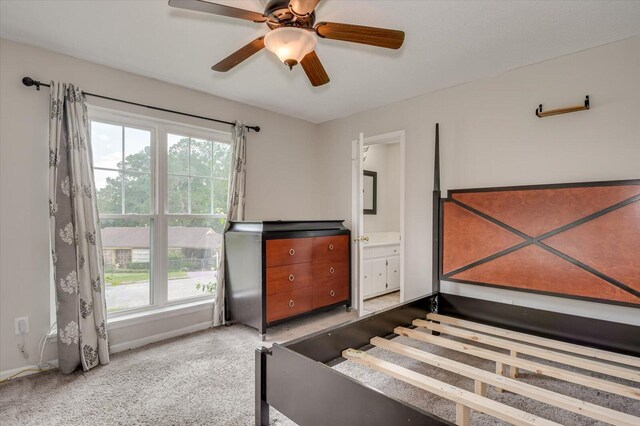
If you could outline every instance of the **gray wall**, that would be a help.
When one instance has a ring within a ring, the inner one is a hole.
[[[237,119],[261,125],[264,131],[249,136],[247,219],[351,218],[351,143],[361,130],[368,136],[404,129],[406,133],[406,199],[405,204],[406,298],[430,292],[431,244],[431,202],[434,123],[441,122],[443,189],[471,187],[640,178],[640,37],[636,37],[519,69],[494,77],[406,100],[319,126],[253,107],[55,53],[0,39],[0,260],[0,370],[8,370],[36,362],[36,343],[49,326],[49,288],[47,178],[47,94],[24,88],[19,80],[25,75],[78,83],[84,90],[229,120]],[[443,284],[444,291],[624,322],[640,324],[638,310],[448,283]],[[154,322],[113,329],[112,344],[121,347],[134,340],[142,341],[152,335],[163,336],[211,321],[211,311],[203,310]],[[581,103],[585,94],[591,94],[593,110],[543,119],[534,117],[535,106],[543,102],[547,109]],[[13,332],[13,318],[29,315],[32,327],[26,345],[33,358],[24,361],[15,346],[21,341]],[[204,126],[209,123],[132,107],[129,112]],[[93,101],[96,105],[122,109],[123,105]],[[45,359],[55,358],[54,344],[48,346]]]
[[[324,181],[334,191],[330,202],[326,204],[328,216],[351,217],[351,142],[363,131],[367,137],[404,129],[406,133],[405,270],[405,294],[408,299],[431,291],[431,194],[433,181],[434,131],[436,121],[441,125],[442,184],[444,189],[640,178],[640,36],[518,69],[495,77],[424,95],[320,125],[322,163],[334,165],[326,170]],[[449,292],[631,323],[640,324],[638,310],[450,283],[444,283],[443,289]],[[591,95],[592,107],[590,111],[539,119],[533,113],[540,102],[550,109],[583,103],[585,94]]]
[[[317,194],[322,190],[316,143],[317,125],[210,95],[3,39],[0,43],[0,195],[2,202],[0,208],[0,372],[37,362],[37,342],[49,326],[48,196],[48,88],[42,88],[40,93],[21,84],[22,76],[72,82],[87,91],[230,121],[239,120],[262,126],[261,133],[251,132],[248,137],[247,218],[255,220],[317,218],[322,204]],[[112,333],[112,346],[196,324],[201,324],[211,319],[211,312],[198,313],[136,326],[116,329]],[[228,126],[90,98],[92,104],[139,114],[228,131]],[[15,346],[22,340],[14,334],[14,317],[29,316],[31,331],[27,336],[27,349],[31,356],[29,362],[23,359]],[[55,358],[55,344],[47,347],[47,358]]]

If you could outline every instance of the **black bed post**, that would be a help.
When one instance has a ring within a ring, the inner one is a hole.
[[[269,425],[269,406],[266,401],[266,357],[269,352],[269,349],[263,347],[261,348],[257,348],[255,352],[255,422],[256,426],[265,426]]]
[[[441,203],[440,180],[439,136],[439,123],[436,123],[435,132],[435,145],[434,168],[434,186],[432,204],[433,202],[432,216],[433,220],[432,233],[432,291],[436,294],[431,300],[431,305],[428,309],[434,313],[438,313],[438,307],[440,288],[440,266],[441,256],[440,247],[441,225]],[[437,336],[441,333],[432,330],[431,334]]]
[[[440,188],[440,170],[439,147],[439,123],[436,123],[435,132],[435,148],[434,171],[433,209],[432,216],[433,214],[432,241],[432,291],[439,294],[440,288],[440,279],[439,275],[440,263],[440,200],[441,195]]]

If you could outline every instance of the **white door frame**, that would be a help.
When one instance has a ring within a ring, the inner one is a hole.
[[[405,288],[405,218],[405,164],[406,160],[405,151],[405,130],[401,130],[364,138],[362,146],[399,143],[400,147],[400,268],[400,301],[404,302]],[[362,150],[359,146],[358,140],[353,140],[352,145],[352,224],[354,239],[363,236],[358,234],[364,220],[360,199],[361,195],[357,189],[362,187],[358,183],[359,179],[361,183],[362,169]],[[352,261],[357,263],[353,269],[352,286],[357,296],[357,303],[356,307],[361,316],[363,311],[361,307],[363,302],[362,291],[363,282],[361,278],[362,258],[356,254],[362,245],[359,241],[354,241],[352,253],[354,253]]]
[[[358,212],[362,213],[363,207],[363,175],[361,171],[363,168],[363,158],[364,134],[360,132],[358,140],[353,141],[352,150],[352,231],[353,240],[352,245],[352,281],[351,286],[352,290],[352,294],[355,294],[355,306],[360,316],[364,315],[363,304],[363,297],[362,286],[358,284],[363,282],[364,275],[363,268],[363,245],[362,241],[363,227],[363,221],[357,216]]]

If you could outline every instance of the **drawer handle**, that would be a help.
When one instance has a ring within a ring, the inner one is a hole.
[[[335,271],[334,267],[330,267],[330,268],[329,270],[332,275],[333,273],[334,275]]]
[[[334,248],[333,244],[329,244],[328,249],[329,247],[329,249],[331,252]]]
[[[295,255],[295,251],[292,247],[289,251],[289,253],[291,256]]]
[[[293,308],[295,305],[294,301],[295,300],[291,299],[288,304],[290,308]]]
[[[295,278],[293,274],[290,274],[288,278],[290,282],[293,282]]]
[[[333,297],[335,296],[335,292],[332,288],[332,290],[330,290],[330,296]]]

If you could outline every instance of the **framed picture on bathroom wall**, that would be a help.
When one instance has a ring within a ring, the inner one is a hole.
[[[363,214],[368,215],[375,215],[377,212],[377,172],[367,170],[363,170]]]

